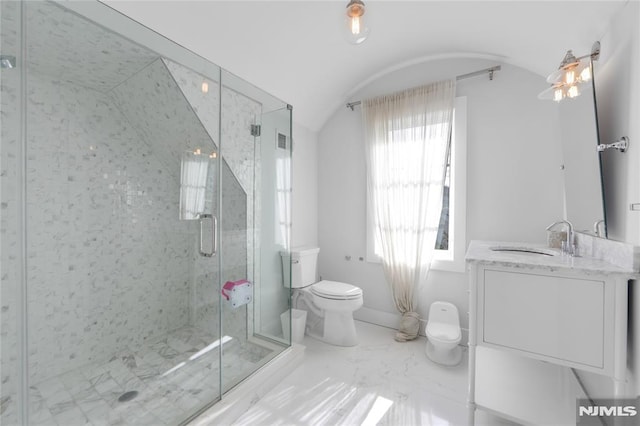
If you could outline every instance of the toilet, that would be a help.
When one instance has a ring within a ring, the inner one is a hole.
[[[456,306],[448,302],[436,301],[431,304],[426,329],[426,334],[428,341],[426,347],[426,353],[429,359],[436,363],[447,366],[454,366],[460,363],[462,356],[462,348],[458,345],[461,340],[461,331],[459,321],[459,315]]]
[[[355,286],[345,283],[327,280],[317,281],[317,260],[319,248],[313,248],[295,248],[288,252],[281,252],[284,275],[284,284],[288,287],[290,271],[292,294],[292,307],[307,311],[307,320],[305,330],[307,335],[332,345],[341,346],[354,346],[358,344],[353,313],[363,305],[363,293],[361,289]]]

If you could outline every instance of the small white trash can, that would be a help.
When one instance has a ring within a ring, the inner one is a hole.
[[[281,314],[281,321],[284,339],[288,340],[289,336],[289,332],[291,329],[292,343],[302,343],[304,338],[306,322],[307,313],[305,310],[293,309],[291,311],[291,318],[292,322],[290,328],[289,323],[290,316],[288,310]]]

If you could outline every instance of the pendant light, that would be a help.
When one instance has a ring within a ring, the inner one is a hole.
[[[359,44],[365,41],[370,32],[363,17],[365,13],[365,5],[363,1],[359,0],[350,0],[346,8],[346,37],[349,42],[353,44]]]

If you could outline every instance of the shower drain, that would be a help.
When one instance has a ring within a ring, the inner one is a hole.
[[[132,400],[136,397],[138,396],[138,391],[134,391],[136,390],[132,391],[128,391],[122,394],[118,399],[119,402],[127,402]]]

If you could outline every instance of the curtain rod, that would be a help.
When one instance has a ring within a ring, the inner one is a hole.
[[[456,81],[474,77],[488,73],[489,75],[489,80],[493,80],[494,73],[501,70],[501,66],[497,65],[492,67],[465,74],[457,76]],[[346,107],[351,109],[353,112],[355,106],[360,105],[363,101],[356,101],[352,102],[346,103]]]

